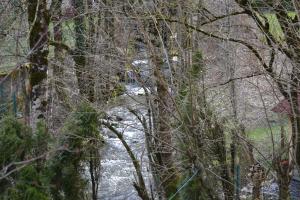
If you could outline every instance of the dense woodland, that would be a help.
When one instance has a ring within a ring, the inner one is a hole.
[[[0,0],[0,200],[139,200],[202,200],[265,199],[296,200],[300,198],[300,1],[295,0],[46,0]]]

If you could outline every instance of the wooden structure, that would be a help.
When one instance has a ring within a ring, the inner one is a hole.
[[[29,82],[28,75],[28,71],[26,66],[21,66],[9,72],[5,72],[0,73],[0,116],[9,113],[14,115],[19,118],[23,118],[27,121],[29,121],[30,103],[30,98],[28,94],[28,88]]]
[[[293,112],[292,111],[291,105],[290,104],[288,100],[289,99],[285,99],[281,101],[276,105],[276,106],[272,108],[272,111],[278,114],[288,115],[292,115]],[[300,97],[298,97],[298,103],[300,106]]]
[[[281,101],[274,107],[272,109],[273,112],[284,117],[284,118],[289,117],[293,115],[293,111],[290,102],[287,100],[289,99],[284,99]],[[291,129],[292,131],[292,126],[290,120],[287,121],[289,121],[288,128],[288,140],[291,141],[292,134]],[[300,103],[300,98],[298,98],[298,103]]]

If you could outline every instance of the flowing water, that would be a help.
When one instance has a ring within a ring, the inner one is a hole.
[[[120,140],[112,133],[108,130],[104,130],[106,133],[106,146],[103,153],[101,178],[99,196],[101,200],[135,200],[140,199],[137,194],[133,186],[133,183],[135,179],[135,171],[132,162]],[[142,126],[136,117],[127,110],[126,106],[121,105],[112,108],[107,112],[114,122],[117,123],[117,130],[123,133],[125,139],[133,151],[136,157],[141,162],[143,176],[145,179],[147,185],[149,186],[150,176],[146,149],[145,144],[145,139]],[[129,86],[127,86],[127,90],[133,97],[137,96],[141,92],[140,88]],[[141,113],[145,114],[145,110],[141,104],[131,100],[129,106],[139,110]],[[129,97],[123,97],[128,99]]]

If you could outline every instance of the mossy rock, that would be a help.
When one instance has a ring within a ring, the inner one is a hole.
[[[0,78],[5,77],[8,73],[4,71],[0,71]]]
[[[113,98],[121,95],[125,93],[126,89],[125,86],[119,83],[117,84],[116,84],[112,92],[111,93],[111,97]]]

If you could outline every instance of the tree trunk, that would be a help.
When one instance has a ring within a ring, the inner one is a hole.
[[[104,29],[106,41],[104,49],[105,53],[104,55],[104,59],[106,64],[102,73],[101,78],[102,84],[101,93],[102,97],[102,101],[106,102],[111,97],[111,93],[110,89],[112,84],[111,76],[113,76],[112,71],[112,60],[113,62],[112,56],[114,52],[112,51],[115,38],[115,28],[114,24],[115,24],[114,20],[114,16],[112,15],[112,11],[107,8],[113,9],[114,5],[114,1],[110,0],[103,0],[103,5],[104,3],[105,7],[103,10],[104,14],[104,19],[103,25],[104,25],[103,29]]]
[[[295,131],[296,129],[295,140],[296,140],[295,143],[296,146],[294,147],[296,148],[295,153],[296,159],[296,163],[299,168],[300,164],[300,116],[299,107],[298,102],[299,104],[298,100],[297,100],[297,105],[296,110],[297,110],[295,118]],[[298,97],[299,93],[297,93],[297,99],[299,98]]]
[[[32,113],[32,118],[31,123],[34,127],[36,122],[40,120],[45,120],[47,117],[47,110],[48,102],[46,92],[47,94],[47,84],[46,84],[48,65],[48,35],[49,17],[47,7],[47,0],[33,0],[28,2],[28,10],[27,8],[28,16],[28,21],[30,25],[29,42],[30,52],[29,59],[31,66],[29,72],[29,77],[31,93],[30,94]]]
[[[282,200],[289,200],[290,198],[290,192],[289,187],[291,178],[290,174],[291,168],[291,164],[289,160],[287,159],[282,160],[280,157],[278,157],[275,164],[275,169],[277,173],[278,184],[279,188],[279,199]],[[283,149],[280,150],[283,151]]]
[[[257,163],[253,165],[252,165],[250,169],[250,177],[252,181],[253,186],[252,195],[252,199],[255,200],[260,200],[261,192],[261,188],[262,184],[265,179],[265,171],[263,167],[258,163]]]
[[[295,162],[299,167],[300,165],[300,115],[298,97],[298,93],[299,93],[298,89],[294,88],[291,92],[291,97],[290,101],[292,113],[292,115],[290,118],[290,119],[292,126],[292,151],[294,152],[293,155],[292,155]],[[296,84],[298,81],[299,80],[295,80]]]
[[[155,186],[163,190],[159,190],[165,194],[161,194],[162,198],[167,198],[174,194],[177,188],[179,179],[174,163],[173,157],[171,121],[171,114],[172,110],[171,97],[169,93],[169,85],[163,71],[164,67],[164,58],[168,57],[167,53],[170,35],[169,27],[166,26],[165,22],[159,22],[155,21],[149,21],[145,28],[147,32],[145,39],[149,49],[154,72],[155,84],[157,91],[156,101],[154,103],[156,104],[156,108],[153,113],[156,117],[154,125],[155,151],[155,171],[159,177],[159,183]],[[164,14],[169,15],[172,9],[165,9],[168,7],[167,2],[157,2],[157,6]]]
[[[52,69],[52,73],[51,90],[49,91],[50,95],[50,99],[51,109],[49,109],[49,121],[48,119],[49,128],[54,132],[56,132],[56,128],[60,127],[62,120],[63,116],[67,111],[71,109],[69,99],[65,89],[67,87],[65,83],[64,74],[64,66],[65,68],[64,62],[65,54],[63,45],[62,14],[62,4],[63,0],[53,0],[50,7],[51,11],[51,20],[53,27],[53,37],[55,45],[54,46],[54,55],[55,59],[51,65]]]
[[[62,20],[62,12],[61,8],[62,4],[62,0],[52,0],[51,9],[51,20],[53,23],[53,27],[54,41],[58,43],[58,44],[62,43],[63,34],[62,29],[61,18]],[[54,52],[55,58],[56,58],[60,61],[62,61],[63,57],[63,48],[59,45],[58,45],[54,47]],[[58,65],[54,65],[54,74],[60,75],[62,71],[62,68]]]
[[[97,200],[98,185],[97,181],[98,183],[98,177],[97,179],[96,175],[99,175],[94,173],[95,171],[95,167],[93,158],[94,156],[92,152],[90,153],[89,168],[90,176],[91,180],[92,194],[92,200]]]
[[[176,192],[177,182],[177,176],[176,171],[174,167],[172,153],[173,152],[172,145],[172,136],[170,126],[171,122],[170,121],[170,98],[168,90],[168,85],[163,75],[161,70],[163,62],[161,58],[156,55],[153,60],[154,66],[154,75],[156,78],[157,96],[158,100],[157,105],[158,103],[158,111],[157,138],[156,143],[158,152],[157,155],[159,167],[160,174],[163,188],[167,197],[175,192]]]
[[[77,12],[77,16],[74,18],[75,30],[75,49],[73,57],[76,66],[75,67],[78,84],[79,92],[82,97],[86,98],[91,102],[95,101],[94,100],[94,94],[89,91],[94,90],[93,86],[92,89],[90,83],[89,79],[89,72],[86,65],[87,64],[86,55],[87,48],[86,39],[86,24],[84,14],[85,8],[84,1],[82,0],[74,0],[74,6]]]
[[[261,193],[261,185],[259,184],[260,185],[255,185],[254,183],[252,193],[253,198],[251,199],[256,200],[260,200],[261,198],[260,199]]]
[[[229,173],[230,169],[229,164],[227,161],[226,148],[225,136],[223,128],[218,122],[212,122],[211,120],[211,123],[214,128],[211,130],[214,136],[214,141],[219,141],[217,142],[216,143],[216,154],[221,167],[220,166],[221,170],[222,184],[225,200],[229,200],[234,198],[234,187],[231,183],[233,182],[233,179],[231,178]],[[214,125],[212,124],[215,123]]]
[[[95,25],[97,21],[95,19],[98,17],[94,14],[89,14],[87,20],[88,18],[88,31],[89,35],[87,47],[91,56],[90,57],[88,60],[88,71],[87,78],[88,76],[87,90],[88,88],[87,95],[90,102],[94,102],[95,100],[95,77],[93,68],[96,68],[95,58],[96,54],[96,38],[97,36],[96,31],[96,27]],[[88,10],[89,12],[93,12],[93,0],[89,0],[87,1],[88,5]]]
[[[290,192],[289,188],[290,182],[289,177],[281,176],[283,177],[278,177],[279,193],[279,199],[282,200],[289,200],[290,198]]]
[[[63,75],[64,71],[62,66],[64,59],[63,60],[64,56],[63,48],[60,44],[62,44],[63,40],[62,21],[62,0],[52,0],[51,9],[51,21],[53,22],[53,26],[54,40],[57,44],[54,48],[54,55],[57,60],[55,64],[53,66],[53,70],[54,82],[55,92],[57,93],[58,101],[62,103],[66,101],[66,95],[63,90],[63,88],[65,88],[63,81]]]

